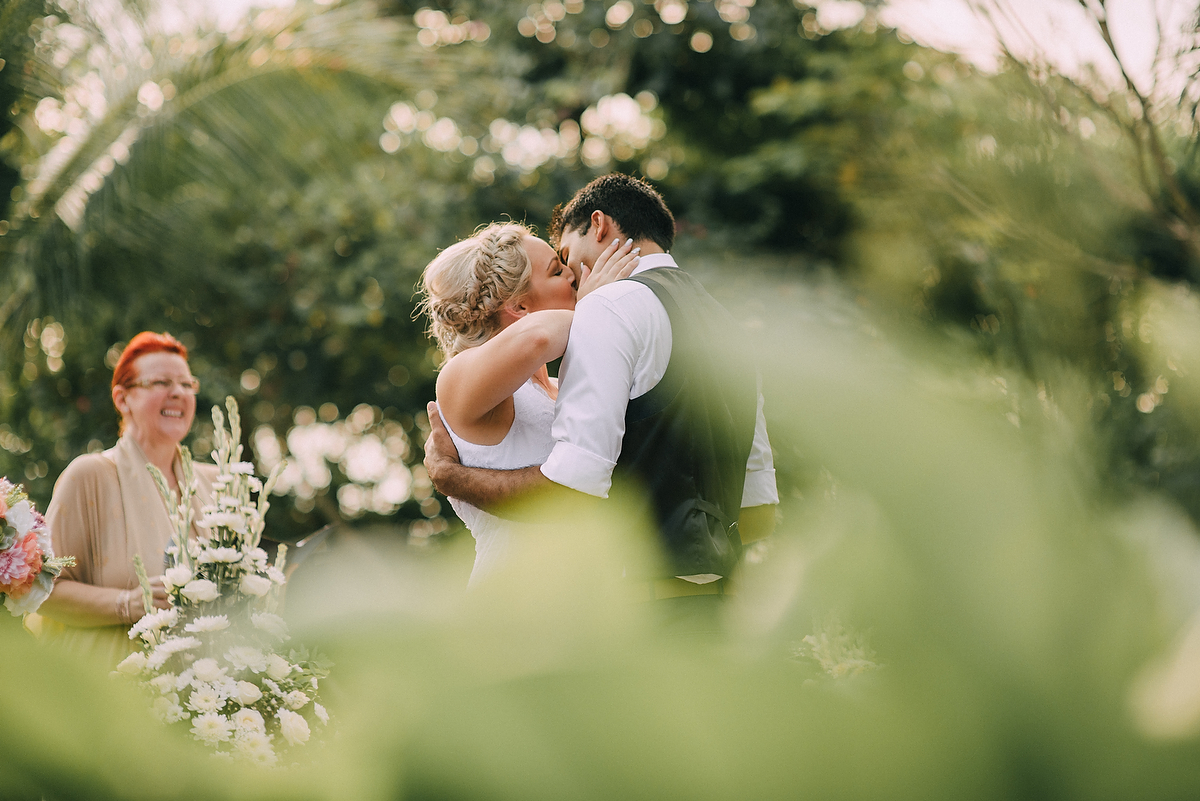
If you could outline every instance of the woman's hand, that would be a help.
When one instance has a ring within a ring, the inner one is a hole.
[[[164,609],[170,608],[171,604],[166,591],[164,581],[164,577],[160,575],[150,578],[148,583],[152,592],[152,603],[155,608]]]
[[[118,622],[128,625],[135,623],[145,615],[143,591],[140,586],[120,591],[116,597],[114,609]],[[152,592],[152,603],[155,608],[166,609],[171,605],[166,592],[163,577],[157,576],[149,579],[149,585]]]
[[[628,277],[636,267],[640,258],[640,248],[632,248],[633,239],[628,239],[623,243],[618,239],[614,239],[592,266],[581,265],[580,283],[576,294],[577,300],[598,288],[617,280]]]

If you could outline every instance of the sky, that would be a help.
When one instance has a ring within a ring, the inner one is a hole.
[[[1084,65],[1094,64],[1105,81],[1118,82],[1121,78],[1097,30],[1087,19],[1077,0],[982,0],[1006,7],[1024,30],[1009,25],[1006,34],[1010,48],[1024,57],[1038,52],[1060,70],[1073,77],[1080,74]],[[884,23],[904,31],[921,44],[958,53],[985,69],[995,65],[998,52],[993,32],[970,8],[971,0],[888,0],[881,16]],[[1167,20],[1167,29],[1179,30],[1197,10],[1200,0],[1108,0],[1111,30],[1117,48],[1138,87],[1146,91],[1154,81],[1153,62],[1157,37],[1154,16]],[[215,16],[221,29],[232,29],[251,7],[291,5],[292,0],[205,0],[204,6]],[[856,0],[808,0],[818,8],[820,22],[827,27],[838,27],[861,20],[864,7]],[[1173,76],[1159,76],[1160,86],[1170,84]]]
[[[1020,57],[1039,53],[1066,75],[1079,76],[1086,64],[1093,64],[1104,79],[1115,83],[1121,78],[1095,24],[1089,20],[1077,0],[1005,0],[990,5],[1003,5],[1020,25],[1007,24],[1006,37],[1010,46]],[[993,31],[973,12],[967,0],[890,0],[882,16],[884,22],[905,31],[920,43],[943,50],[958,52],[985,68],[993,64],[997,51]],[[1153,65],[1158,36],[1154,19],[1163,19],[1167,45],[1177,45],[1181,40],[1180,32],[1197,11],[1197,0],[1108,0],[1109,25],[1116,48],[1139,90],[1148,91],[1155,79]],[[1170,88],[1177,76],[1157,75],[1161,87]]]

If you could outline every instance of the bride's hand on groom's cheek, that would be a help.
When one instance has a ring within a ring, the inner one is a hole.
[[[423,462],[429,477],[435,488],[444,495],[447,494],[444,488],[439,482],[444,480],[447,471],[460,464],[458,452],[441,419],[436,402],[428,402],[427,409],[430,425],[430,432],[424,444],[425,455]]]
[[[636,267],[640,258],[640,248],[633,248],[633,239],[620,240],[615,238],[596,261],[595,265],[591,268],[581,264],[581,275],[577,298],[581,298],[598,288],[612,282],[629,276]]]

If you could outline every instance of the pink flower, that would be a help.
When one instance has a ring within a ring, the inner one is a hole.
[[[53,557],[51,533],[45,517],[35,509],[32,512],[34,523],[32,531],[37,537],[38,548],[41,552],[44,560],[47,556]]]
[[[0,592],[14,598],[19,598],[29,592],[42,568],[42,554],[38,548],[36,534],[31,532],[9,550],[0,553]]]
[[[6,515],[8,508],[5,497],[6,492],[0,491],[0,518],[2,518]]]

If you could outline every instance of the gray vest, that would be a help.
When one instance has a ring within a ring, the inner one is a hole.
[[[688,273],[673,267],[649,269],[627,279],[648,286],[664,306],[671,322],[672,348],[667,370],[657,386],[629,402],[621,452],[614,470],[615,492],[649,503],[651,516],[657,525],[664,558],[664,575],[729,574],[742,554],[737,525],[748,457],[752,446],[757,408],[757,374],[752,351],[741,329],[725,309]]]

